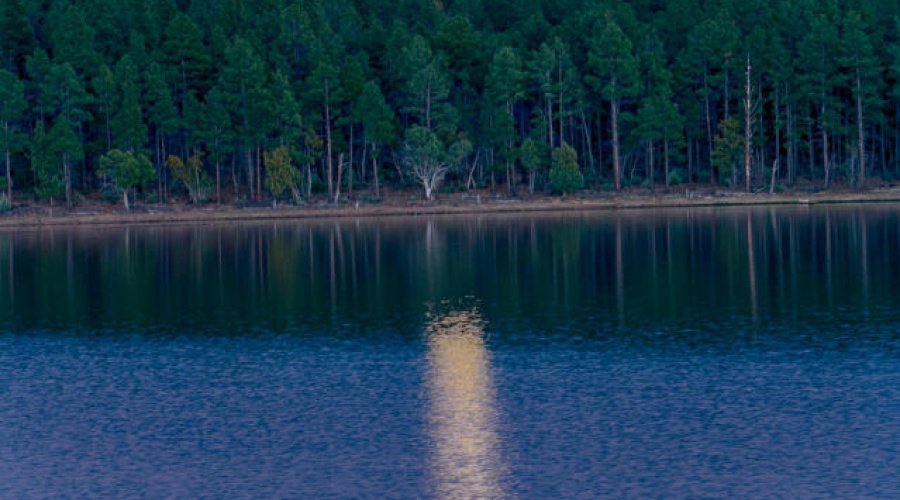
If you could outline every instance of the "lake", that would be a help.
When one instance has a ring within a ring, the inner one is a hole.
[[[900,484],[900,206],[889,205],[692,209],[522,215],[400,218],[179,226],[49,229],[0,233],[0,498],[526,498],[899,498]]]

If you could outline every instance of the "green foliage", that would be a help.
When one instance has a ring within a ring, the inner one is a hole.
[[[378,146],[386,146],[394,140],[395,133],[393,123],[394,116],[391,108],[386,102],[378,84],[373,81],[369,81],[365,85],[357,101],[356,109],[364,130],[365,138],[369,143],[376,145],[371,154],[378,155]]]
[[[577,153],[569,145],[564,143],[561,147],[556,149],[553,153],[552,163],[553,165],[550,171],[549,176],[550,183],[554,190],[564,194],[571,193],[583,187],[583,177],[579,169]]]
[[[276,199],[282,196],[286,190],[294,190],[298,177],[297,172],[291,164],[291,158],[288,149],[283,146],[272,151],[264,153],[264,162],[267,174],[265,184],[267,189]]]
[[[353,159],[353,185],[377,187],[376,178],[404,186],[420,181],[398,173],[423,145],[417,126],[431,131],[440,151],[432,165],[446,166],[451,185],[485,185],[491,173],[504,172],[511,183],[527,182],[530,188],[546,180],[552,150],[569,143],[593,185],[611,176],[620,186],[634,164],[644,179],[651,150],[655,169],[706,181],[715,168],[725,180],[734,169],[735,134],[743,135],[742,110],[745,59],[752,59],[753,167],[758,173],[779,159],[778,181],[788,186],[802,176],[819,182],[827,164],[833,180],[864,179],[860,159],[873,174],[885,175],[900,163],[900,35],[900,3],[884,1],[699,2],[694,0],[608,2],[479,0],[375,2],[358,0],[270,1],[7,0],[0,7],[0,150],[9,152],[13,189],[31,189],[43,197],[58,196],[57,179],[72,198],[76,189],[97,189],[102,157],[112,150],[138,153],[147,148],[160,176],[158,198],[165,200],[171,179],[163,164],[170,152],[198,158],[183,183],[196,201],[203,197],[206,175],[217,172],[223,192],[246,197],[262,151],[273,153],[284,146],[308,189],[329,176],[328,169],[340,155]]]
[[[536,171],[541,165],[544,162],[545,154],[538,142],[530,138],[524,141],[520,147],[519,159],[524,169],[529,172]]]
[[[713,151],[712,154],[713,164],[718,170],[720,178],[726,179],[730,179],[741,161],[744,150],[744,138],[740,130],[740,124],[733,116],[720,122],[718,130],[718,134],[715,138]]]
[[[6,154],[19,153],[27,143],[27,136],[21,132],[21,125],[27,106],[24,83],[14,74],[8,71],[0,69],[0,154]],[[11,184],[12,179],[11,164],[5,164],[3,168],[5,175],[0,177],[2,184],[2,190],[7,191],[3,194],[9,203],[11,194]]]
[[[638,90],[638,61],[633,52],[633,44],[610,13],[608,13],[596,30],[596,36],[590,40],[588,57],[591,72],[586,81],[600,92],[605,99],[615,101],[635,95]]]
[[[145,186],[154,179],[155,175],[152,165],[146,153],[142,152],[123,151],[114,149],[102,156],[99,161],[99,168],[98,173],[109,176],[114,179],[119,190],[127,190],[139,186]]]
[[[403,151],[403,163],[408,174],[423,186],[427,200],[432,200],[434,191],[438,189],[444,176],[451,166],[451,161],[443,144],[434,132],[426,127],[418,126],[413,126],[406,132]]]
[[[115,145],[124,150],[133,150],[142,148],[146,142],[148,129],[144,123],[140,103],[140,89],[138,83],[138,74],[137,67],[129,56],[125,56],[116,66],[114,74],[122,96],[119,100],[119,113],[113,118],[111,126]]]
[[[175,181],[183,183],[187,189],[192,202],[199,205],[203,198],[202,188],[205,183],[205,175],[202,171],[202,161],[199,154],[195,153],[185,162],[176,155],[170,155],[166,160],[165,164],[171,173]]]
[[[122,151],[114,148],[99,159],[99,165],[98,174],[106,175],[114,179],[116,190],[124,194],[125,205],[128,209],[128,191],[133,188],[146,185],[155,178],[155,170],[145,152]]]
[[[35,193],[39,199],[51,199],[61,197],[64,193],[64,177],[60,162],[57,155],[59,147],[51,136],[45,132],[43,124],[39,122],[36,127],[35,135],[30,154],[31,164],[36,176]]]

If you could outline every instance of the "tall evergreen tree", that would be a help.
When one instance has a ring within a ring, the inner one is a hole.
[[[597,27],[596,35],[591,41],[589,56],[590,72],[586,82],[598,91],[609,104],[612,133],[614,183],[616,191],[620,191],[622,186],[621,182],[620,133],[619,129],[622,100],[635,96],[638,90],[638,61],[634,54],[632,41],[622,30],[611,14],[607,14],[602,26]]]
[[[11,207],[13,198],[12,193],[13,184],[12,169],[12,152],[18,152],[23,145],[24,139],[21,129],[27,105],[25,98],[25,84],[14,74],[6,70],[0,69],[0,128],[0,150],[4,152],[5,162],[5,178],[7,202]]]

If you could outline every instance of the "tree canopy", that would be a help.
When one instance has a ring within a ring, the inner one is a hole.
[[[706,0],[570,0],[565,2],[473,1],[271,0],[260,2],[57,0],[16,0],[0,11],[0,143],[4,156],[1,183],[10,198],[65,198],[68,204],[108,188],[113,165],[126,164],[123,154],[150,161],[156,182],[130,185],[140,194],[165,202],[170,191],[184,191],[199,204],[214,180],[217,202],[261,202],[264,195],[278,196],[290,188],[295,202],[312,195],[337,200],[369,192],[379,197],[379,186],[409,186],[410,157],[433,158],[446,189],[506,186],[505,195],[552,189],[551,152],[570,148],[588,188],[605,189],[684,182],[738,186],[863,185],[900,178],[900,3],[884,0],[710,2]],[[441,181],[423,187],[430,198]]]

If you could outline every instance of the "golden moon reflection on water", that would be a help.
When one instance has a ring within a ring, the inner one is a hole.
[[[501,484],[506,469],[502,461],[497,425],[496,399],[489,353],[485,343],[483,322],[476,308],[433,316],[426,329],[428,365],[427,384],[430,403],[429,428],[434,447],[432,469],[438,498],[455,499],[506,498],[507,494]]]

